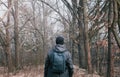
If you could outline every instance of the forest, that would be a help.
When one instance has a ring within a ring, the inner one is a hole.
[[[0,0],[0,77],[44,77],[44,69],[45,59],[49,50],[55,46],[55,40],[57,36],[63,36],[65,40],[65,44],[70,53],[71,53],[74,66],[74,73],[73,77],[120,77],[120,0]]]

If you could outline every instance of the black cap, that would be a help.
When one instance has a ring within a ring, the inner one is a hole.
[[[64,38],[60,36],[59,35],[56,39],[56,44],[59,44],[63,45],[64,43]]]

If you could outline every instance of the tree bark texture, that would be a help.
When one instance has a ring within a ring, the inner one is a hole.
[[[5,26],[6,34],[6,41],[5,50],[7,63],[8,68],[8,72],[14,71],[13,70],[13,68],[12,65],[13,67],[12,62],[11,54],[10,43],[10,33],[9,35],[10,32],[8,27],[10,26],[10,12],[8,12],[7,19],[7,25]],[[11,6],[11,0],[8,0],[8,10]]]
[[[91,61],[90,48],[89,40],[88,33],[88,20],[87,7],[87,0],[83,0],[83,14],[84,18],[83,16],[84,26],[84,39],[85,47],[84,45],[86,54],[87,59],[86,62],[87,60],[88,69],[88,73],[92,73],[92,68]]]
[[[18,0],[16,0],[14,3],[15,11],[14,15],[15,13],[14,18],[14,35],[15,49],[15,67],[16,69],[19,68],[19,37],[18,24]]]

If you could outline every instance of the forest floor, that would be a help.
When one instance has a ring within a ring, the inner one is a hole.
[[[0,67],[0,77],[44,77],[43,73],[44,75],[44,71],[43,66],[39,66],[35,67],[29,66],[30,67],[25,67],[21,70],[16,72],[10,73],[9,74],[4,72],[6,72],[6,69],[4,67]],[[72,77],[99,77],[101,76],[97,75],[97,73],[92,74],[88,74],[86,70],[82,69],[79,69],[79,68],[75,66],[74,69],[75,67],[74,72],[74,76]]]

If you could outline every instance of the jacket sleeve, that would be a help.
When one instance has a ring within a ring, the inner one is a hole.
[[[49,59],[49,55],[47,53],[47,56],[45,60],[45,64],[44,71],[44,77],[47,77],[48,73],[49,63],[50,63]]]
[[[68,67],[69,77],[72,77],[73,75],[73,64],[71,54],[68,52],[67,65]]]

